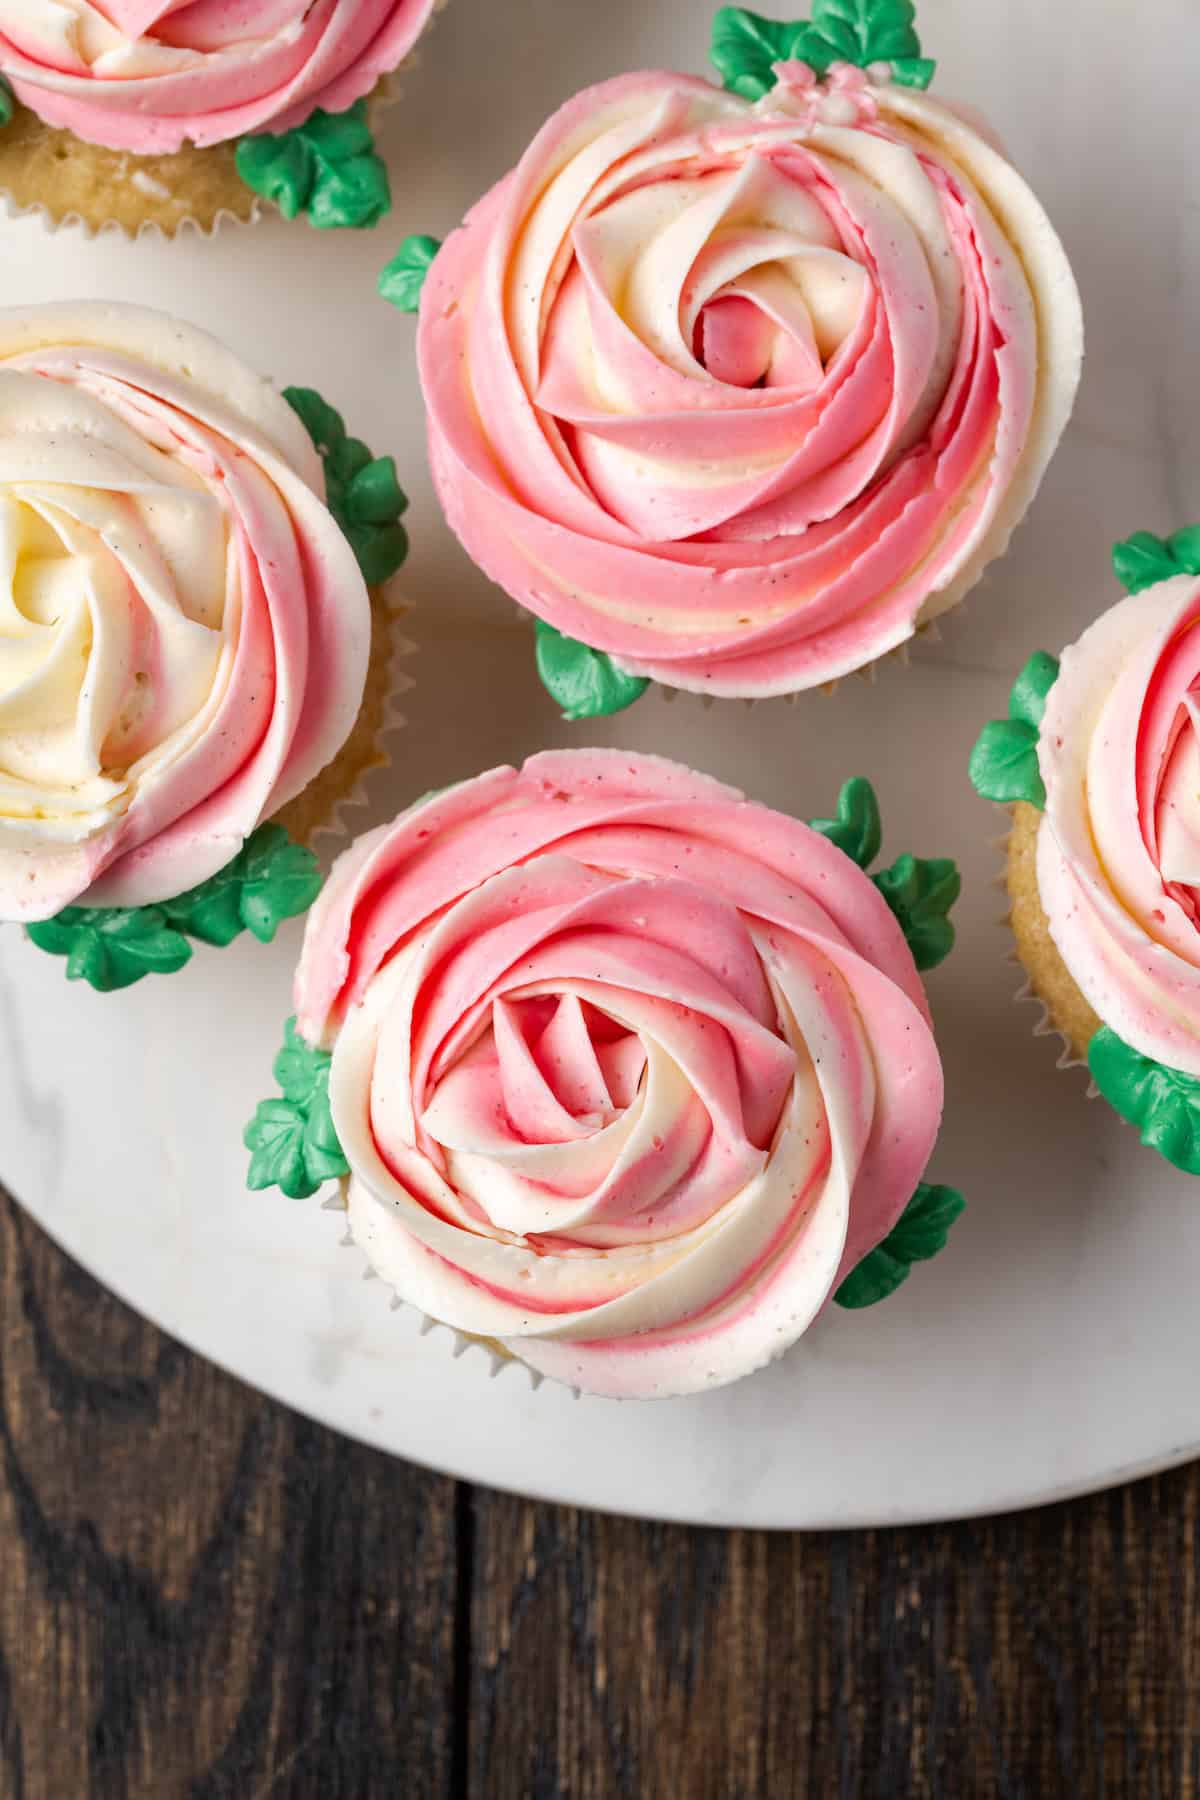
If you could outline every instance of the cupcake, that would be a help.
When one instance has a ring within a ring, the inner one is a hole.
[[[404,553],[394,466],[346,435],[338,415],[311,390],[290,390],[287,400],[207,334],[160,314],[128,306],[84,303],[0,310],[0,503],[4,560],[0,641],[0,919],[23,924],[39,947],[68,958],[67,973],[104,990],[183,965],[197,940],[223,945],[245,928],[264,940],[314,898],[321,881],[308,843],[379,755],[392,642],[384,582]]]
[[[276,203],[288,218],[303,210],[317,227],[373,225],[389,209],[387,170],[374,152],[366,101],[407,56],[434,9],[435,0],[276,0],[263,7],[206,0],[23,0],[0,8],[0,71],[19,105],[0,137],[0,189],[18,209],[43,208],[54,221],[76,217],[93,229],[112,223],[132,232],[151,224],[172,235],[186,221],[208,230],[224,216],[252,218],[260,196]]]
[[[1057,659],[1039,651],[1026,665],[1013,688],[1008,717],[986,725],[971,757],[970,774],[978,793],[1013,809],[1006,870],[1017,953],[1050,1027],[1064,1038],[1065,1060],[1086,1061],[1099,1092],[1169,1163],[1200,1175],[1200,684],[1200,528],[1192,527],[1164,541],[1142,532],[1115,547],[1115,571],[1130,590]]]
[[[866,781],[847,783],[835,818],[804,826],[672,761],[615,750],[550,751],[426,797],[342,855],[308,921],[285,1044],[275,1066],[283,1095],[263,1102],[247,1131],[251,1184],[302,1196],[339,1177],[352,1237],[401,1302],[541,1374],[597,1394],[647,1398],[692,1393],[738,1380],[788,1349],[831,1297],[858,1308],[896,1289],[915,1260],[935,1254],[963,1202],[952,1190],[922,1182],[941,1124],[943,1075],[918,966],[941,960],[954,936],[946,915],[959,887],[953,863],[904,857],[872,878],[864,870],[880,851],[879,811]]]
[[[934,66],[920,57],[907,0],[892,0],[859,37],[844,23],[782,25],[727,7],[718,14],[713,55],[727,85],[666,71],[632,74],[580,93],[548,121],[523,157],[444,243],[410,239],[380,281],[385,297],[419,309],[418,354],[435,480],[449,522],[483,572],[537,618],[541,673],[570,716],[617,710],[652,682],[709,695],[756,699],[824,686],[895,651],[971,589],[1029,506],[1071,410],[1081,363],[1080,299],[1065,254],[1039,202],[1004,156],[954,109],[919,91]]]

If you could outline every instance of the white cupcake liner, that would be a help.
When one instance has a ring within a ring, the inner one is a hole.
[[[18,204],[7,190],[0,189],[0,208],[7,220],[25,219],[35,221],[50,235],[64,228],[78,229],[87,241],[105,237],[118,237],[136,243],[147,237],[169,242],[180,235],[211,239],[222,229],[251,227],[258,222],[265,210],[277,210],[268,202],[256,196],[250,215],[244,218],[227,209],[219,211],[210,225],[203,225],[190,215],[185,215],[173,229],[164,228],[157,220],[145,219],[133,229],[111,219],[96,226],[75,211],[56,216],[45,202],[33,202],[24,206]]]
[[[497,1350],[489,1341],[459,1330],[411,1305],[396,1290],[389,1288],[364,1253],[348,1225],[337,1241],[338,1247],[355,1251],[363,1258],[364,1266],[361,1279],[365,1282],[379,1281],[389,1296],[389,1311],[407,1310],[417,1315],[419,1335],[424,1337],[438,1331],[448,1333],[452,1340],[450,1353],[453,1360],[458,1360],[473,1350],[481,1352],[488,1360],[488,1378],[494,1380],[511,1368],[522,1369],[529,1379],[532,1392],[538,1390],[547,1378],[517,1357]],[[345,1216],[347,1209],[345,1178],[341,1178],[333,1192],[321,1202],[321,1209]],[[582,1390],[572,1387],[571,1392],[579,1399]]]

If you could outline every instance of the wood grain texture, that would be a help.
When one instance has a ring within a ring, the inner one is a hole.
[[[451,1788],[456,1575],[454,1485],[347,1442],[263,1399],[140,1321],[56,1250],[10,1201],[0,1207],[0,1738],[0,1793],[10,1800],[290,1800],[294,1796],[445,1795]]]
[[[1003,1800],[1129,1795],[1141,1800],[1189,1800],[1200,1792],[1200,1625],[1196,1603],[1198,1473],[1194,1469],[1046,1511],[948,1527],[854,1534],[774,1535],[690,1531],[558,1510],[482,1493],[474,1497],[474,1651],[468,1760],[471,1795],[481,1800],[740,1800],[818,1796]]]
[[[0,1218],[0,1800],[656,1800],[790,1800],[791,1796],[1027,1800],[1200,1800],[1200,1474],[1196,1468],[1047,1511],[955,1526],[900,1531],[783,1536],[686,1530],[557,1509],[455,1485],[360,1448],[254,1394],[145,1325],[57,1251],[9,1201]]]

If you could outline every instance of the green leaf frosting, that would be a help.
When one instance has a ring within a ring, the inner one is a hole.
[[[845,782],[839,794],[836,819],[811,819],[811,828],[825,836],[862,868],[866,870],[879,854],[882,842],[882,826],[878,803],[872,784],[864,777],[855,777]]]
[[[318,229],[372,227],[387,214],[392,203],[387,168],[376,153],[366,115],[366,102],[361,100],[344,112],[332,115],[319,109],[303,124],[283,134],[262,134],[244,137],[236,148],[238,174],[255,192],[276,203],[287,219],[306,211],[311,224]]]
[[[313,389],[288,387],[283,395],[305,426],[324,463],[328,506],[354,551],[365,580],[374,587],[383,583],[399,569],[407,554],[408,536],[399,522],[409,503],[398,482],[394,459],[390,455],[376,458],[361,440],[348,436],[341,415]]]
[[[270,822],[258,828],[231,863],[208,880],[170,902],[138,908],[67,908],[50,920],[26,927],[28,937],[42,950],[67,958],[67,979],[86,981],[99,992],[117,991],[152,973],[172,973],[192,957],[191,937],[222,948],[247,929],[261,942],[271,942],[281,921],[307,911],[323,882],[313,852],[290,841],[284,827]]]
[[[1045,652],[1037,651],[1024,665],[1011,689],[1007,719],[990,721],[983,729],[970,755],[969,776],[979,796],[1001,803],[1024,801],[1044,810],[1046,796],[1037,757],[1039,729],[1044,715],[1047,697],[1059,673],[1059,661]]]
[[[84,980],[101,994],[124,989],[151,973],[170,973],[182,967],[191,957],[192,949],[186,938],[169,924],[163,907],[145,907],[136,909],[68,907],[49,920],[27,926],[27,935],[38,948],[66,959],[66,973],[69,980]]]
[[[839,1286],[834,1297],[837,1304],[849,1309],[863,1308],[887,1298],[907,1279],[913,1262],[931,1259],[945,1247],[949,1229],[965,1208],[963,1195],[951,1187],[921,1183],[891,1233],[852,1270]]]
[[[283,826],[272,822],[259,827],[232,862],[206,882],[163,906],[169,922],[178,930],[207,943],[224,947],[246,928],[261,942],[270,943],[283,920],[305,913],[321,891],[322,879],[313,851],[292,842]]]
[[[628,675],[618,669],[609,656],[563,634],[539,618],[536,622],[536,657],[538,673],[545,688],[562,709],[564,718],[571,721],[614,714],[629,706],[643,694],[649,684],[645,678]]]
[[[1119,1114],[1138,1129],[1142,1143],[1154,1149],[1174,1166],[1192,1175],[1200,1174],[1200,1080],[1155,1062],[1129,1046],[1105,1025],[1093,1035],[1088,1050],[1088,1066],[1100,1092]]]
[[[412,235],[405,239],[397,253],[382,270],[378,283],[380,295],[401,312],[416,313],[419,309],[421,291],[430,267],[441,246],[439,239],[426,235]]]
[[[961,892],[961,878],[954,862],[947,858],[923,859],[905,853],[888,868],[870,877],[898,920],[918,969],[930,969],[942,961],[953,947],[956,932],[947,915]],[[883,840],[880,809],[871,783],[861,776],[848,780],[840,791],[835,819],[811,819],[809,827],[825,836],[865,871],[877,857]]]
[[[949,953],[955,941],[955,930],[947,914],[961,892],[961,878],[954,860],[947,858],[921,859],[905,852],[889,868],[871,877],[899,922],[918,969],[924,971],[937,966]]]
[[[805,62],[820,76],[837,60],[865,67],[875,62],[888,61],[894,80],[909,86],[926,88],[936,65],[923,56],[915,28],[913,0],[813,0],[811,20],[787,22],[767,18],[737,6],[721,6],[714,18],[710,56],[726,88],[753,102],[759,100],[776,86],[774,64],[789,61]]]
[[[348,1166],[334,1126],[328,1095],[330,1053],[310,1047],[298,1033],[294,1016],[286,1022],[284,1043],[272,1067],[283,1096],[262,1101],[244,1133],[244,1145],[252,1152],[247,1182],[252,1191],[277,1186],[290,1198],[309,1198],[325,1181],[348,1174]]]
[[[4,76],[0,75],[0,130],[12,122],[16,105],[14,92],[9,81]]]
[[[1114,545],[1112,554],[1113,570],[1129,593],[1133,594],[1179,574],[1200,575],[1200,525],[1192,525],[1180,529],[1164,539],[1143,530]]]

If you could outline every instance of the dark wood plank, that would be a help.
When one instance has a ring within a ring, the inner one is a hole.
[[[1195,1468],[1046,1511],[948,1527],[814,1536],[703,1533],[563,1511],[483,1493],[474,1496],[473,1652],[468,1757],[471,1796],[486,1800],[737,1800],[741,1797],[936,1796],[941,1800],[1135,1796],[1137,1800],[1192,1800],[1200,1791],[1200,1627],[1196,1590],[1199,1471]]]
[[[456,1574],[454,1484],[357,1447],[258,1396],[144,1324],[58,1252],[11,1202],[3,1201],[0,1224],[0,1794],[18,1800],[270,1800],[386,1795],[442,1798],[453,1786]]]

